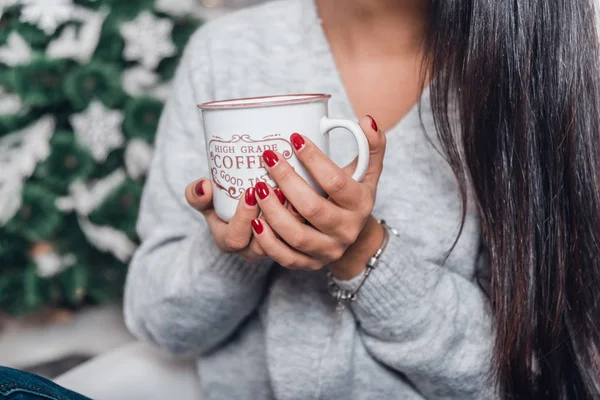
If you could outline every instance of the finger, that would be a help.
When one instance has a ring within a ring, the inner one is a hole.
[[[279,188],[274,188],[273,191],[276,195],[281,204],[287,208],[290,212],[297,220],[303,224],[305,223],[305,219],[297,212],[293,206],[287,199],[283,193]]]
[[[292,248],[300,252],[323,261],[328,261],[340,258],[343,252],[336,244],[333,239],[317,230],[298,221],[281,203],[270,186],[262,182],[256,185],[256,189],[259,205],[262,211],[262,219],[266,221],[274,232]]]
[[[359,124],[365,133],[369,144],[370,155],[368,169],[362,182],[368,186],[375,193],[383,168],[383,162],[385,154],[386,144],[386,136],[378,127],[373,117],[369,116],[366,116],[360,119]]]
[[[333,201],[344,208],[351,209],[360,198],[360,185],[352,179],[352,174],[347,173],[337,165],[326,155],[310,140],[297,133],[293,133],[290,138],[298,158],[324,191],[328,194]]]
[[[267,170],[287,199],[305,219],[318,229],[324,232],[330,231],[339,225],[339,221],[329,219],[335,215],[335,211],[338,207],[321,196],[310,186],[280,154],[267,150],[263,155]]]
[[[258,242],[255,238],[252,238],[251,242],[247,250],[246,251],[251,253],[252,255],[261,259],[266,257],[267,256],[265,252]]]
[[[254,264],[267,257],[266,254],[256,239],[253,237],[251,241],[249,246],[241,252],[239,253],[248,263]]]
[[[354,172],[355,171],[358,164],[358,157],[355,157],[352,162],[345,166],[343,169],[345,173],[351,176]]]
[[[210,212],[213,209],[212,204],[212,186],[208,180],[204,179],[201,179],[192,183],[187,186],[185,192],[185,196],[187,201],[193,208],[202,213]]]
[[[279,188],[274,188],[273,190],[275,193],[281,204],[285,206],[288,211],[295,217],[297,221],[303,224],[307,221],[300,215],[293,205],[289,202],[283,193]]]
[[[292,204],[288,202],[287,205],[287,207],[290,212],[296,219],[296,220],[302,224],[304,224],[307,222],[304,217],[300,214]]]
[[[238,203],[236,212],[228,224],[227,231],[224,238],[224,246],[230,251],[240,251],[247,247],[252,239],[251,221],[259,216],[259,210],[255,195],[255,189],[252,187],[247,189]]]
[[[297,270],[316,270],[322,268],[322,265],[316,260],[291,248],[279,239],[278,239],[273,231],[265,221],[261,219],[256,219],[252,221],[252,225],[254,236],[261,247],[265,251],[266,255],[285,268]]]
[[[185,196],[188,203],[195,209],[203,214],[208,224],[214,239],[218,247],[224,250],[224,245],[220,239],[225,235],[227,224],[219,218],[214,210],[212,202],[212,186],[209,180],[202,179],[187,185],[185,192]]]

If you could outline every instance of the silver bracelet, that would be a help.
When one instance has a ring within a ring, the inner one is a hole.
[[[384,239],[382,245],[372,257],[367,261],[366,269],[358,286],[353,292],[340,288],[335,282],[331,272],[328,273],[328,289],[333,298],[337,300],[339,304],[344,305],[353,302],[357,299],[360,290],[373,270],[376,268],[380,261],[381,257],[388,245],[391,234],[398,236],[398,232],[386,224],[385,220],[382,219],[377,222],[384,227]]]

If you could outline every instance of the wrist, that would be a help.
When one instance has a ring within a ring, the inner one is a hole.
[[[384,226],[383,228],[372,215],[354,244],[350,246],[339,260],[329,265],[329,270],[336,279],[343,280],[350,280],[362,274],[366,269],[367,264],[372,257],[382,245],[385,237]]]

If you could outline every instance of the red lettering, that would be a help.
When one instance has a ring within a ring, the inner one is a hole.
[[[256,157],[252,156],[247,156],[247,168],[251,170],[256,163]]]
[[[235,157],[236,165],[236,169],[241,169],[243,165],[244,161],[244,156],[237,156]]]

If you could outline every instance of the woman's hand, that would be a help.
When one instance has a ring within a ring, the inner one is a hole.
[[[224,253],[237,253],[248,262],[255,263],[266,256],[257,240],[253,240],[251,225],[251,221],[256,218],[259,214],[254,188],[248,188],[240,200],[235,215],[229,223],[222,221],[217,215],[212,204],[212,186],[209,180],[203,179],[188,185],[185,192],[187,202],[194,208],[203,214],[209,226],[218,249]],[[283,195],[279,192],[276,197],[281,199],[281,203],[286,203]]]
[[[308,139],[297,134],[292,135],[291,140],[298,157],[330,198],[325,198],[316,193],[282,156],[271,151],[265,152],[263,156],[269,173],[293,207],[282,206],[271,187],[263,183],[256,184],[255,191],[259,205],[263,213],[260,219],[253,219],[252,224],[255,238],[268,256],[281,265],[291,269],[318,270],[331,263],[338,264],[347,252],[356,259],[350,271],[338,270],[336,276],[349,279],[364,270],[366,262],[381,245],[384,233],[371,215],[375,200],[378,182],[382,171],[386,142],[385,135],[377,129],[377,125],[371,117],[365,117],[359,122],[367,136],[370,147],[370,161],[367,173],[361,183],[354,181],[351,176],[354,164],[343,169],[339,167]],[[289,211],[294,208],[310,225],[300,222],[294,212]]]

